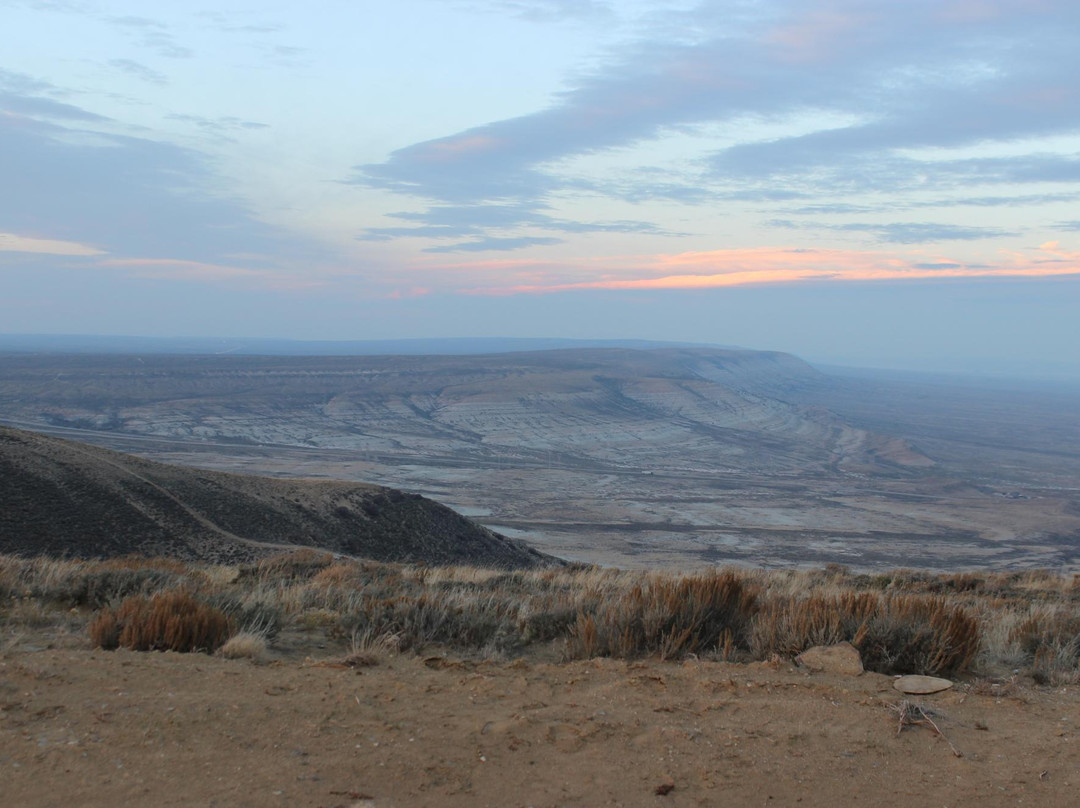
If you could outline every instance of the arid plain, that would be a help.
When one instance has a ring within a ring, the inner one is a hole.
[[[822,372],[789,355],[750,351],[699,349],[574,349],[480,356],[318,357],[1,355],[0,360],[0,420],[172,463],[276,476],[357,480],[423,493],[502,533],[564,558],[629,567],[691,567],[719,563],[802,567],[838,561],[859,568],[1076,568],[1080,561],[1080,392],[1063,387]]]

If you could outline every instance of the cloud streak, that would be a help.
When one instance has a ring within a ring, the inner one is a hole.
[[[206,284],[286,291],[292,291],[317,288],[325,285],[324,281],[269,270],[168,258],[122,258],[98,260],[94,265],[102,268],[123,270],[134,277],[176,280]]]
[[[1048,242],[1034,251],[1005,253],[996,263],[978,265],[942,258],[927,263],[925,256],[901,256],[878,252],[784,247],[720,250],[654,256],[635,259],[609,259],[609,276],[600,280],[540,283],[482,287],[463,290],[470,294],[487,295],[511,295],[593,290],[690,290],[758,285],[815,282],[917,281],[922,280],[1016,278],[1049,278],[1080,275],[1080,253],[1063,250],[1057,242]],[[475,270],[489,269],[478,265]]]
[[[45,239],[11,233],[0,232],[0,252],[13,252],[65,256],[96,256],[105,252],[92,246],[75,242],[52,239]]]
[[[1017,231],[1012,231],[990,227],[964,226],[948,224],[903,222],[895,223],[882,223],[810,224],[780,219],[773,219],[768,222],[769,226],[785,229],[822,229],[837,232],[865,233],[875,237],[877,241],[885,243],[910,244],[933,244],[945,241],[980,241],[988,239],[1019,235]]]

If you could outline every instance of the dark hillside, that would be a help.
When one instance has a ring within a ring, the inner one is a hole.
[[[138,553],[211,561],[248,560],[289,547],[305,546],[376,560],[523,568],[559,563],[552,558],[480,526],[431,500],[392,489],[354,483],[274,479],[197,470],[155,463],[108,450],[25,431],[0,427],[0,552],[78,557],[106,557]]]

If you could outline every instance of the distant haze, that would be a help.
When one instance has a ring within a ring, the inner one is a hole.
[[[0,8],[0,333],[333,341],[479,338],[635,339],[731,345],[790,352],[812,361],[914,370],[1080,379],[1080,5],[1074,0],[759,0],[399,0],[393,3],[235,3],[34,2],[13,0]]]
[[[529,337],[475,337],[368,340],[300,340],[230,337],[148,337],[112,335],[39,334],[0,334],[0,353],[71,354],[170,354],[304,356],[457,355],[542,351],[578,348],[626,348],[642,350],[671,347],[745,348],[703,342],[632,339],[585,339]],[[867,371],[893,371],[901,373],[1007,380],[1061,382],[1071,386],[1080,385],[1080,364],[1034,356],[948,363],[892,361],[886,356],[861,353],[854,349],[849,353],[838,352],[819,358],[807,355],[801,357],[818,365],[827,372],[845,375]]]

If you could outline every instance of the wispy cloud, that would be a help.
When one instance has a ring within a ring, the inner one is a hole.
[[[65,104],[59,117],[54,100],[42,94],[60,92],[53,85],[26,77],[0,73],[0,114],[0,175],[4,179],[0,199],[0,219],[6,232],[39,240],[37,253],[66,244],[90,245],[120,260],[129,255],[152,255],[207,265],[227,265],[228,256],[243,254],[263,256],[250,262],[253,272],[288,264],[317,265],[325,262],[330,250],[315,241],[261,222],[243,201],[220,193],[221,181],[213,162],[203,153],[165,141],[123,134],[105,118]],[[206,120],[209,126],[247,128],[256,124],[236,119]],[[81,250],[54,253],[66,255],[93,255]],[[31,245],[24,240],[8,244]]]
[[[158,20],[136,15],[108,15],[103,20],[127,32],[134,42],[155,52],[158,56],[171,59],[190,59],[196,54],[192,49],[180,44],[171,30],[170,26]]]
[[[217,11],[205,10],[197,12],[195,16],[205,21],[207,27],[222,33],[237,34],[266,34],[275,33],[283,30],[285,26],[281,23],[260,21],[252,22],[248,16]]]
[[[136,277],[177,280],[210,284],[277,290],[295,290],[316,288],[326,284],[323,280],[270,270],[167,258],[124,258],[97,260],[96,266],[106,268],[121,269]]]
[[[551,237],[534,237],[530,236],[510,237],[497,237],[492,236],[478,239],[473,241],[426,248],[423,252],[432,253],[477,252],[515,250],[535,246],[546,246],[562,243],[562,239]]]
[[[104,250],[82,243],[0,232],[0,251],[67,256],[95,256],[104,254]]]
[[[511,14],[535,22],[565,22],[569,20],[586,20],[600,22],[615,20],[616,16],[612,3],[595,0],[484,0],[474,4],[478,7]]]
[[[435,206],[421,212],[398,212],[385,214],[390,218],[411,222],[412,226],[374,227],[365,229],[357,238],[364,241],[384,241],[399,237],[442,239],[477,238],[474,242],[431,248],[427,252],[448,252],[483,249],[494,250],[516,249],[527,246],[560,243],[562,239],[545,236],[521,234],[509,238],[499,232],[524,228],[568,234],[609,233],[640,233],[658,235],[675,235],[649,222],[637,220],[586,221],[555,217],[537,209],[545,206],[524,204],[501,205]]]
[[[112,59],[108,64],[115,69],[130,76],[153,85],[163,86],[169,83],[166,75],[139,62],[129,59]]]
[[[911,255],[904,256],[883,252],[792,248],[785,247],[721,250],[628,258],[608,259],[608,277],[596,280],[540,282],[514,285],[481,286],[463,290],[473,294],[496,295],[591,290],[705,289],[753,285],[812,282],[914,281],[934,279],[1013,278],[1044,278],[1080,275],[1080,253],[1063,250],[1057,242],[1048,242],[1032,252],[1004,252],[995,263],[975,264],[944,258],[927,261],[927,256]],[[472,269],[479,272],[490,268],[479,265]],[[594,274],[597,267],[589,267],[585,274]]]
[[[23,74],[0,69],[0,110],[17,115],[34,116],[63,121],[92,122],[105,122],[108,118],[70,104],[55,99],[62,94],[59,88],[50,83]]]
[[[543,207],[556,191],[572,189],[579,180],[560,167],[566,159],[651,141],[660,143],[673,131],[705,124],[749,131],[680,176],[661,182],[643,175],[640,182],[593,183],[617,199],[664,198],[699,204],[739,192],[814,194],[823,205],[852,192],[925,193],[973,184],[1080,182],[1080,159],[1071,154],[1030,152],[1006,156],[971,156],[962,150],[1080,130],[1080,94],[1073,77],[1080,72],[1080,7],[1064,0],[1046,0],[1034,5],[1002,0],[980,4],[994,13],[973,14],[968,0],[874,4],[845,0],[818,3],[780,0],[766,4],[704,2],[692,10],[671,11],[652,29],[579,77],[546,108],[400,148],[382,163],[360,165],[346,181],[405,194],[441,205],[463,205],[475,211],[491,203]],[[754,135],[756,125],[783,119],[803,120],[808,132],[777,137]],[[927,148],[953,150],[952,156],[916,154]],[[911,230],[893,235],[900,242],[918,234]]]
[[[888,223],[851,223],[839,224],[795,222],[782,219],[774,219],[767,222],[771,227],[784,229],[825,230],[837,232],[867,233],[880,242],[904,244],[933,244],[945,241],[974,241],[1018,235],[1018,231],[1012,231],[991,227],[966,226],[938,223],[916,223],[910,222]]]
[[[228,132],[264,129],[269,128],[268,124],[245,120],[232,116],[220,116],[212,118],[204,116],[181,113],[171,113],[164,116],[166,120],[176,121],[191,124],[203,130],[214,134],[223,135]]]

